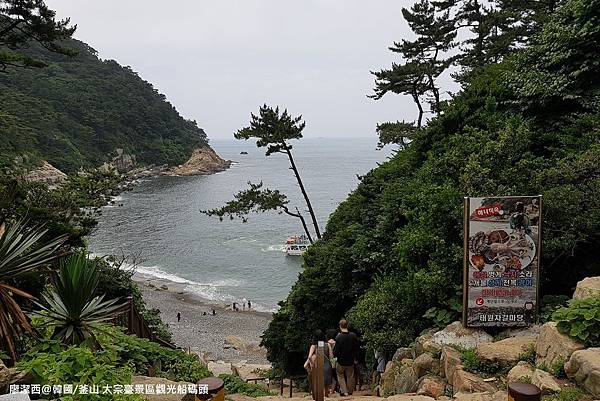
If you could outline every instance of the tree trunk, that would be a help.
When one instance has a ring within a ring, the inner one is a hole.
[[[310,243],[312,244],[313,240],[305,219],[298,210],[296,207],[296,209],[297,213],[290,212],[288,208],[284,207],[283,209],[285,213],[289,215],[300,219],[304,230]]]
[[[284,149],[288,156],[290,163],[292,169],[295,175],[301,191],[305,200],[309,213],[311,217],[317,238],[318,239],[322,238],[319,229],[317,220],[312,206],[296,166],[293,157],[289,148],[285,142],[282,143]]]

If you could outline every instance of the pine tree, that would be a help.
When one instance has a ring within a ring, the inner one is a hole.
[[[49,9],[42,0],[0,0],[0,73],[10,66],[15,67],[42,67],[46,65],[43,61],[31,57],[19,51],[32,43],[54,52],[66,55],[73,55],[74,51],[60,46],[60,41],[71,37],[76,30],[76,26],[71,26],[68,18],[61,20],[56,20],[54,11]]]

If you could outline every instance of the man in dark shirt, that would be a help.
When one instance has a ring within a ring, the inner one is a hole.
[[[343,396],[350,395],[353,393],[354,387],[354,365],[358,350],[358,340],[357,335],[348,331],[348,322],[343,318],[339,323],[340,333],[336,336],[334,350],[333,349],[334,355],[337,359],[337,364],[336,371],[340,387],[340,391]]]

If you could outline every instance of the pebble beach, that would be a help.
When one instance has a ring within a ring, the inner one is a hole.
[[[177,346],[187,349],[202,356],[207,361],[222,361],[234,363],[243,361],[254,364],[267,364],[265,349],[259,347],[260,337],[268,325],[272,317],[272,313],[249,310],[232,311],[231,306],[204,299],[185,291],[186,285],[172,282],[168,280],[144,276],[136,273],[134,280],[138,283],[148,308],[156,308],[160,310],[163,321],[168,324],[173,334],[173,341]],[[181,313],[181,321],[177,322],[177,313]],[[216,315],[211,315],[214,308]]]

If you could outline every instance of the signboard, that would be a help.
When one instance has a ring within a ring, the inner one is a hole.
[[[465,198],[465,220],[463,308],[463,324],[468,327],[515,327],[532,325],[537,322],[539,275],[539,265],[541,245],[541,220],[542,196],[504,197]]]

